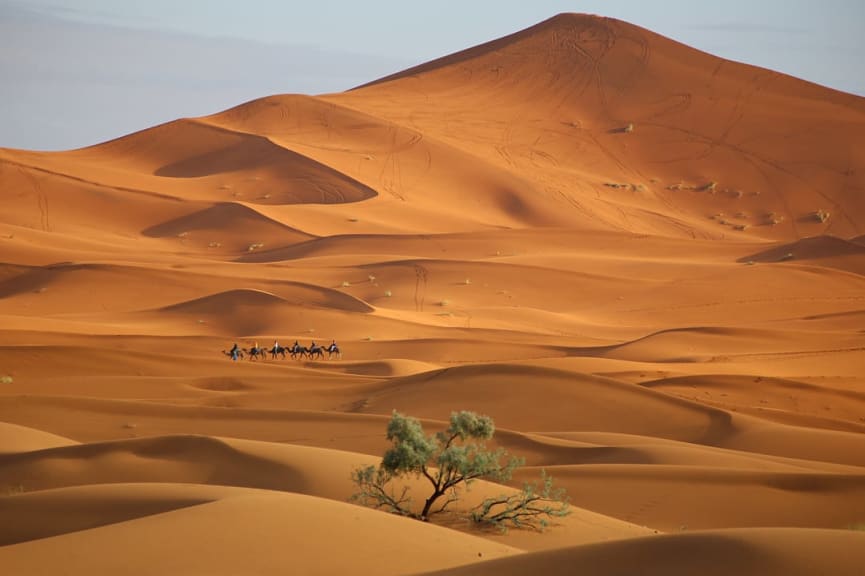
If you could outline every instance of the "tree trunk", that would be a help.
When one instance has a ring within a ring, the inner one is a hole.
[[[425,501],[425,504],[420,516],[421,520],[428,522],[428,515],[432,505],[438,498],[445,493],[437,490]]]

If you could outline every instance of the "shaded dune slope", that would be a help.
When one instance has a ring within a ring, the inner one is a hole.
[[[174,191],[183,197],[194,198],[208,190],[210,197],[230,197],[265,204],[325,203],[354,202],[374,197],[374,192],[328,167],[255,134],[235,132],[210,125],[195,119],[184,119],[171,122],[83,150],[66,153],[75,164],[92,170],[90,163],[110,158],[114,168],[104,175],[141,177],[151,185]]]
[[[779,262],[790,261],[808,264],[812,263],[860,275],[865,275],[865,247],[851,240],[846,240],[832,236],[818,236],[800,239],[794,242],[772,247],[761,252],[743,257],[740,261],[769,262]]]
[[[810,575],[816,573],[828,573],[851,576],[858,573],[865,558],[862,545],[865,539],[862,533],[824,530],[767,529],[758,531],[740,530],[661,536],[621,542],[604,543],[575,548],[536,553],[443,571],[427,572],[427,576],[496,575],[517,575],[540,570],[547,574],[573,574],[574,570],[598,574],[623,574],[638,569],[643,575],[685,575],[697,573],[722,576],[733,573],[745,575],[782,574]]]
[[[257,211],[245,205],[234,203],[218,203],[142,230],[142,235],[150,237],[175,237],[204,232],[209,234],[211,238],[221,238],[220,244],[224,243],[227,235],[233,235],[232,231],[245,230],[248,240],[246,245],[234,246],[234,250],[248,248],[252,243],[251,239],[268,240],[277,236],[281,242],[292,243],[308,240],[311,236],[299,232],[277,222],[272,221]]]

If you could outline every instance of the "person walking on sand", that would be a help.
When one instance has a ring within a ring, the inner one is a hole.
[[[237,343],[235,342],[229,353],[233,361],[237,361],[238,360],[239,352],[239,348]]]

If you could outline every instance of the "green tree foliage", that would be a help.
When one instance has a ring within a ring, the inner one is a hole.
[[[459,489],[480,478],[501,482],[509,480],[514,470],[524,462],[521,458],[509,456],[504,449],[488,450],[483,442],[494,437],[495,427],[491,418],[467,411],[452,412],[448,428],[433,435],[426,435],[419,421],[394,411],[387,428],[387,439],[393,444],[385,453],[380,465],[363,467],[353,471],[352,478],[360,490],[352,498],[359,503],[425,521],[433,514],[442,512],[459,499]],[[488,499],[470,511],[469,518],[478,523],[490,524],[504,529],[510,526],[543,529],[549,518],[563,516],[570,512],[564,491],[552,489],[552,479],[544,474],[542,488],[527,484],[521,492]],[[426,479],[432,488],[419,513],[413,506],[406,485],[396,488],[398,478],[410,476]]]

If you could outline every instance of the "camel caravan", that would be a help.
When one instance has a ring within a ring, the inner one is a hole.
[[[328,346],[317,345],[313,340],[309,347],[301,346],[297,340],[291,347],[283,347],[276,340],[270,348],[259,346],[257,342],[250,348],[240,348],[236,342],[231,349],[222,353],[234,361],[241,360],[247,357],[251,360],[266,360],[269,353],[271,359],[276,360],[279,356],[283,359],[289,357],[293,360],[308,359],[317,359],[324,360],[327,353],[327,359],[341,359],[341,351],[334,339]]]

